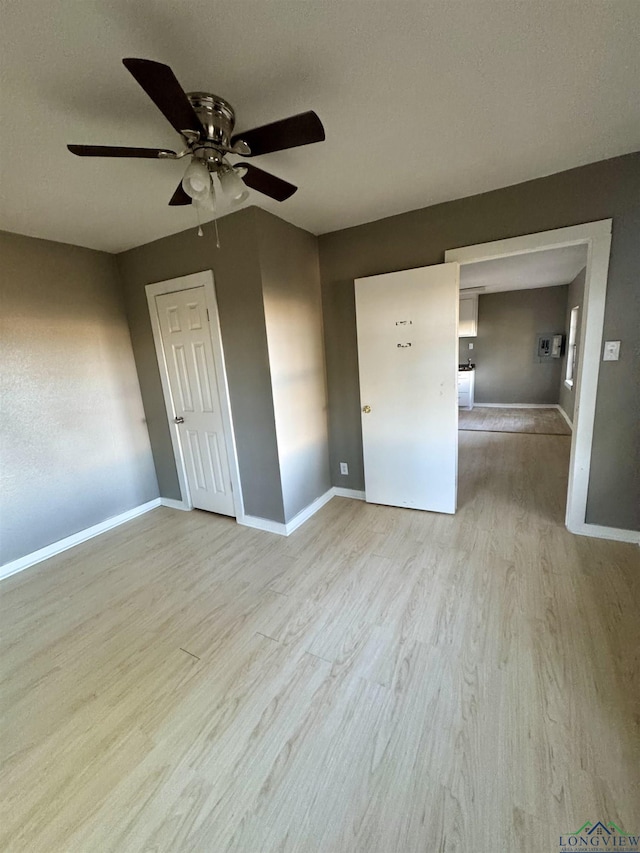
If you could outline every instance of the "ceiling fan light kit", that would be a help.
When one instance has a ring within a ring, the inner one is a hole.
[[[203,193],[206,194],[210,191],[211,179],[209,172],[205,163],[197,158],[193,158],[190,163],[182,179],[182,186],[187,195],[192,199],[198,199],[202,197]]]
[[[240,204],[248,198],[249,192],[246,186],[243,182],[238,169],[231,167],[224,167],[218,170],[218,177],[225,197],[235,204]]]
[[[199,195],[193,199],[195,205],[201,212],[214,212],[215,208],[215,193],[212,181],[210,181],[210,185]]]
[[[189,156],[190,162],[181,181],[169,202],[170,206],[194,205],[201,210],[213,211],[215,206],[213,175],[217,174],[223,194],[231,203],[240,204],[249,197],[248,187],[279,201],[284,201],[296,192],[296,186],[251,164],[231,164],[226,158],[229,154],[244,157],[251,157],[322,141],[325,137],[324,129],[318,115],[310,111],[233,135],[235,124],[235,112],[232,106],[221,97],[205,92],[185,93],[169,66],[147,59],[124,58],[124,65],[182,138],[184,146],[179,152],[165,149],[132,148],[109,146],[67,145],[69,151],[78,156],[125,157],[174,160]]]

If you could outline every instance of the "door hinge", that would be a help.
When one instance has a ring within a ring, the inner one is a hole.
[[[209,322],[209,310],[210,309],[206,308],[207,321]]]

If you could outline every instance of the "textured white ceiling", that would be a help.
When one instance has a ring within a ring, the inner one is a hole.
[[[460,289],[481,288],[483,293],[537,288],[570,284],[587,262],[587,249],[585,245],[578,245],[527,253],[462,265],[460,275]]]
[[[210,90],[229,100],[237,110],[239,130],[309,109],[316,110],[326,126],[327,142],[258,158],[255,163],[299,185],[299,193],[281,205],[253,192],[249,201],[318,234],[637,150],[640,146],[640,3],[635,0],[437,0],[233,0],[3,0],[0,16],[1,167],[1,228],[116,252],[193,226],[193,211],[166,205],[183,172],[185,162],[82,160],[66,152],[66,143],[177,147],[179,138],[121,64],[125,55],[154,59],[169,64],[186,90]]]

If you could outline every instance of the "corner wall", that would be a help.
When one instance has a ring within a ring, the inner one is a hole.
[[[0,361],[2,365],[2,486],[0,493],[2,532],[0,564],[9,563],[156,498],[158,491],[115,258],[105,253],[0,231],[0,284],[2,333],[0,337]]]
[[[314,236],[260,209],[256,209],[265,318],[281,479],[285,516],[287,522],[330,488],[328,448],[327,406],[320,279],[317,240]]]
[[[145,289],[145,285],[209,269],[213,270],[245,508],[245,514],[284,523],[285,515],[280,476],[265,322],[255,208],[249,207],[218,220],[221,248],[217,249],[213,222],[203,225],[204,236],[198,238],[195,227],[120,254],[117,258],[125,288],[126,306],[161,496],[177,500],[181,498],[154,345]]]

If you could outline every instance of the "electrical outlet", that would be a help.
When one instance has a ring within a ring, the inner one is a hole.
[[[474,345],[471,341],[468,345],[468,349],[471,350],[475,349],[474,348]]]
[[[340,474],[343,475],[348,475],[348,464],[345,462],[341,462],[340,465]]]

